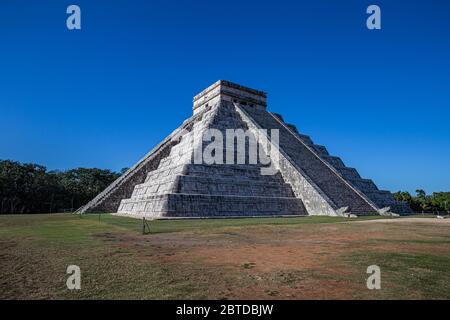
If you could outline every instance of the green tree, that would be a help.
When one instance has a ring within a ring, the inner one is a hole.
[[[119,174],[108,170],[83,168],[79,168],[62,172],[56,171],[50,171],[49,173],[45,167],[35,164],[22,164],[18,162],[6,160],[0,161],[0,198],[1,202],[0,213],[39,213],[56,212],[67,209],[74,209],[81,206],[93,198],[111,183],[120,176]]]

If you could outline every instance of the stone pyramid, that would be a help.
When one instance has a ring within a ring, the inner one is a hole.
[[[113,212],[118,215],[153,218],[188,217],[251,216],[299,215],[355,215],[406,213],[411,211],[406,203],[396,201],[390,192],[379,190],[371,180],[361,178],[356,169],[346,167],[340,158],[329,155],[325,147],[314,144],[310,137],[299,133],[294,125],[285,123],[280,115],[266,111],[266,93],[225,81],[221,79],[194,97],[193,115],[142,159],[85,206],[79,209],[78,213],[93,212]],[[237,139],[224,139],[223,145],[231,150],[230,162],[209,162],[198,157],[206,152],[205,135],[214,130],[226,137],[227,129],[240,129],[257,141],[258,152],[263,154],[266,161],[250,161],[250,139],[246,139],[244,152],[237,145]],[[264,168],[274,168],[272,174],[262,174]],[[276,142],[271,135],[276,131],[278,138]]]

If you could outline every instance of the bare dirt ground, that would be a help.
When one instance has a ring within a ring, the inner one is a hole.
[[[217,270],[217,277],[209,279],[208,296],[216,298],[253,299],[263,298],[293,299],[323,299],[378,298],[384,295],[366,289],[366,265],[360,265],[357,254],[381,253],[441,255],[450,256],[450,243],[432,242],[435,236],[450,236],[450,220],[426,219],[410,218],[412,219],[387,219],[345,223],[304,225],[292,227],[288,226],[262,226],[242,228],[225,228],[208,232],[174,233],[151,235],[145,237],[122,234],[108,235],[98,233],[98,237],[106,237],[120,247],[135,251],[141,259],[157,260],[162,265],[197,266],[201,265],[204,269]],[[383,264],[375,258],[369,264]],[[348,263],[348,257],[356,261]]]
[[[62,222],[52,217],[44,223],[36,218],[39,228],[8,223],[0,234],[0,298],[46,298],[50,299],[71,298],[205,299],[450,299],[450,219],[407,218],[323,223],[305,223],[301,220],[292,224],[270,224],[240,225],[240,220],[234,226],[186,228],[184,224],[198,224],[194,221],[182,222],[180,229],[144,235],[123,226],[117,227],[95,219],[64,218]],[[68,292],[65,286],[65,269],[68,264],[78,264],[83,271],[83,288],[78,292]],[[366,286],[368,265],[377,265],[381,267],[382,290],[368,290]],[[163,222],[160,227],[172,226],[171,222]],[[159,229],[156,222],[154,231]]]

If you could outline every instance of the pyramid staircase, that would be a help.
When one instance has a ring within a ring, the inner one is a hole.
[[[407,213],[411,210],[405,203],[396,201],[390,192],[378,190],[372,180],[361,178],[356,169],[346,167],[340,158],[329,155],[325,147],[314,144],[310,137],[299,133],[295,126],[285,123],[281,116],[266,111],[266,95],[262,92],[225,81],[218,81],[194,97],[194,114],[134,166],[85,206],[79,209],[78,213],[91,212],[116,212],[116,214],[134,217],[163,218],[237,216],[310,215],[386,214],[388,212]],[[234,161],[243,155],[245,162],[241,164],[221,164],[198,161],[197,155],[205,152],[205,145],[201,142],[206,131],[211,129],[220,131],[226,138],[225,129],[242,129],[258,139],[263,135],[270,139],[270,129],[277,129],[279,133],[279,142],[263,148],[266,156],[272,160],[270,164],[250,164],[247,141],[244,154],[240,154],[234,140]],[[261,175],[263,169],[270,165],[276,169],[272,175]],[[269,129],[266,136],[258,129]]]
[[[355,214],[361,215],[366,214],[381,213],[384,211],[389,211],[399,213],[409,213],[411,210],[405,202],[396,201],[391,192],[378,189],[374,182],[369,179],[363,179],[359,174],[355,168],[346,167],[340,157],[330,156],[325,146],[315,144],[309,136],[300,134],[295,126],[291,124],[286,124],[281,116],[261,110],[256,110],[247,106],[240,107],[261,127],[279,129],[280,143],[280,147],[306,175],[314,181],[318,188],[322,190],[335,205],[336,207],[341,208],[349,207],[348,210]]]
[[[161,160],[157,169],[148,173],[147,177],[143,183],[136,185],[130,198],[122,200],[117,214],[149,217],[153,218],[162,217],[200,217],[225,216],[301,215],[307,214],[301,200],[295,197],[289,184],[285,183],[280,173],[273,175],[260,175],[261,164],[194,164],[194,149],[197,148],[195,136],[200,135],[207,129],[213,129],[220,130],[224,135],[227,128],[247,128],[233,107],[225,107],[219,103],[213,107],[207,109],[193,126],[192,130],[185,132],[179,143],[172,147],[169,155]],[[245,158],[248,160],[248,152]]]

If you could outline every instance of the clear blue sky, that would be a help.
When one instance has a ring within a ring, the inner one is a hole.
[[[270,110],[279,113],[318,143],[327,146],[330,153],[341,157],[347,165],[356,167],[362,176],[373,179],[380,188],[396,191],[422,188],[430,192],[450,189],[450,1],[378,1],[326,1],[322,0],[298,1],[165,1],[105,0],[41,1],[3,0],[0,5],[0,158],[42,164],[53,170],[80,167],[98,167],[116,170],[130,166],[191,115],[192,97],[215,80],[225,79],[267,91]],[[366,7],[377,3],[382,9],[382,31],[370,31],[365,27]],[[77,3],[82,9],[82,31],[69,31],[66,27],[66,7]]]

